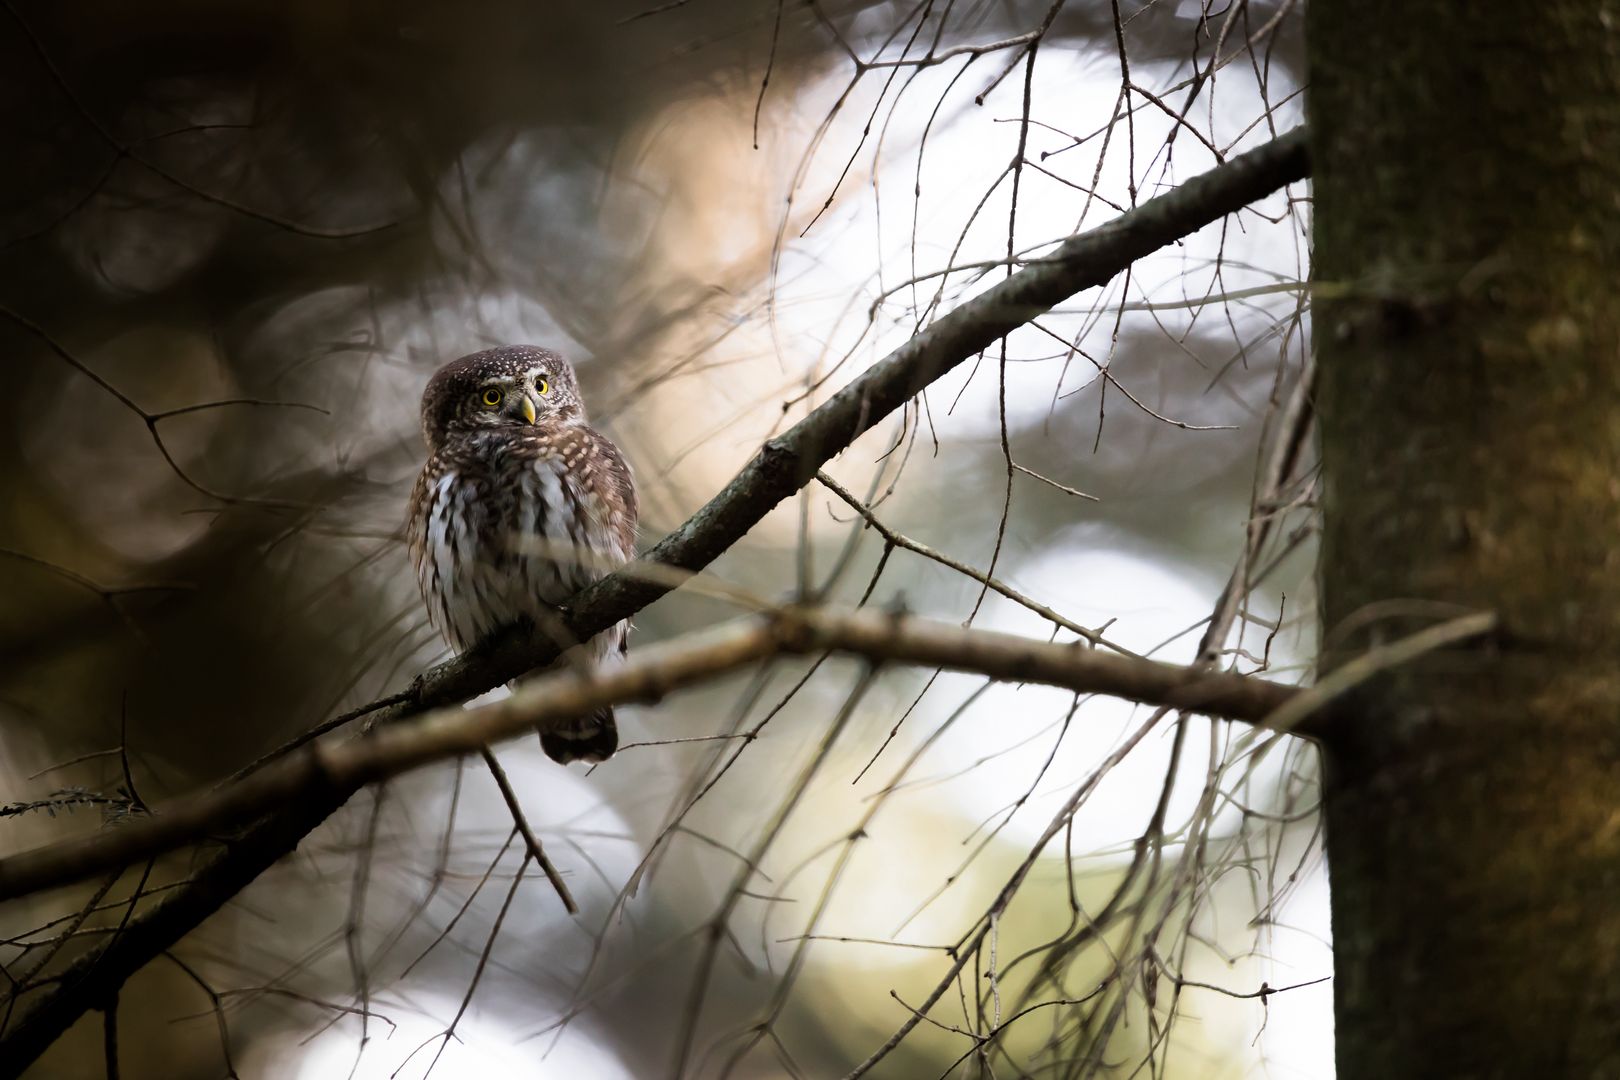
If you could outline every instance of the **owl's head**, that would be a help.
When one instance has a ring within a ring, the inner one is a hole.
[[[430,451],[436,451],[454,436],[507,428],[523,429],[569,419],[584,421],[585,416],[572,366],[554,351],[531,345],[512,345],[475,353],[450,362],[436,372],[425,388],[421,409],[422,428]]]

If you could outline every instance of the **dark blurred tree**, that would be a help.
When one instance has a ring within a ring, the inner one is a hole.
[[[1328,738],[1328,808],[1340,1077],[1611,1076],[1620,1073],[1620,622],[1620,317],[1612,298],[1620,266],[1620,84],[1615,10],[1599,0],[1554,0],[1494,13],[1464,2],[1407,3],[1312,0],[1309,10],[1321,434],[1326,493],[1321,571],[1326,670],[1445,611],[1492,610],[1501,620],[1496,636],[1439,652],[1370,680],[1336,712]]]

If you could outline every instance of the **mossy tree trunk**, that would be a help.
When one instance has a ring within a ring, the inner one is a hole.
[[[1493,6],[1454,0],[1312,0],[1308,9],[1321,440],[1326,485],[1321,575],[1327,665],[1465,609],[1493,609],[1502,621],[1497,637],[1446,650],[1360,687],[1326,726],[1328,844],[1336,957],[1337,1052],[1340,1078],[1620,1076],[1620,4],[1564,0]]]

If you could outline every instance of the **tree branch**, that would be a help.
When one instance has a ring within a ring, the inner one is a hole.
[[[702,631],[641,649],[621,664],[599,671],[562,670],[533,681],[509,698],[471,710],[453,706],[340,744],[315,742],[233,785],[176,801],[120,828],[105,830],[0,859],[0,900],[12,899],[152,857],[300,801],[347,798],[367,785],[452,756],[485,751],[490,744],[537,729],[545,731],[600,707],[634,701],[656,702],[671,692],[772,656],[835,652],[879,662],[895,661],[1130,699],[1149,704],[1260,724],[1303,694],[1298,688],[1247,676],[1099,652],[1084,643],[1058,643],[883,612],[788,609]]]
[[[1302,127],[1200,175],[1104,225],[1069,239],[1050,260],[1023,269],[937,320],[764,447],[725,489],[649,552],[645,560],[687,570],[699,570],[730,547],[782,500],[807,483],[821,466],[922,389],[1005,334],[1080,291],[1103,284],[1141,258],[1308,174],[1305,132]],[[340,807],[347,795],[333,787],[262,818],[196,868],[190,884],[131,920],[122,932],[68,966],[16,1027],[0,1035],[0,1078],[18,1075],[85,1011],[105,999],[105,986],[116,986],[201,923]],[[551,660],[554,648],[509,634],[490,646],[439,666],[418,677],[405,700],[375,714],[378,726],[474,696]],[[673,587],[665,581],[640,578],[631,571],[610,575],[583,592],[567,613],[567,626],[582,640],[643,608]]]

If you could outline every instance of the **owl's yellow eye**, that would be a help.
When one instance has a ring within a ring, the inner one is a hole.
[[[503,399],[502,391],[496,388],[489,388],[484,391],[481,396],[481,400],[484,405],[491,408],[499,406]]]
[[[549,384],[545,378],[538,378],[535,385],[538,393],[543,396],[548,394],[550,389]]]

